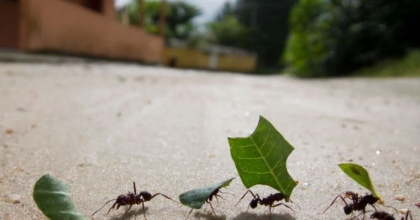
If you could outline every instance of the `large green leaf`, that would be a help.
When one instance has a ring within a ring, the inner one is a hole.
[[[271,186],[272,187],[285,195],[288,202],[296,183],[287,171],[286,162],[287,158],[294,149],[284,138],[268,120],[261,116],[260,117],[258,126],[250,137],[228,138],[232,157],[242,181],[246,188],[249,188],[258,184]]]
[[[46,174],[39,179],[36,183],[34,188],[33,197],[38,207],[43,213],[46,216],[50,219],[55,220],[79,220],[86,219],[83,215],[78,212],[74,205],[70,196],[70,189],[68,185],[62,183],[48,174]]]
[[[202,188],[195,189],[185,192],[178,196],[181,203],[194,209],[200,209],[213,192],[217,189],[228,186],[234,178],[232,178],[214,185]]]
[[[381,197],[377,191],[376,190],[372,182],[368,172],[366,169],[361,166],[357,164],[349,163],[341,163],[343,164],[339,164],[339,166],[344,172],[345,173],[355,181],[367,189],[370,190],[373,196],[379,199],[381,199]]]

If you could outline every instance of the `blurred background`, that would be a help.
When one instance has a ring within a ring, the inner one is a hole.
[[[157,1],[135,0],[0,0],[0,50],[4,56],[17,51],[28,53],[66,55],[139,62],[150,64],[162,64],[169,67],[217,70],[262,74],[285,73],[303,77],[361,76],[420,76],[420,32],[418,26],[420,19],[420,1],[416,0],[221,0],[186,0],[182,1],[164,0]]]

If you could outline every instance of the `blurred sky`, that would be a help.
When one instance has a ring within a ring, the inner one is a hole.
[[[228,1],[232,2],[232,0],[185,0],[183,1],[188,2],[196,6],[201,9],[202,13],[202,15],[196,18],[194,21],[198,23],[202,23],[206,21],[212,20],[217,14],[217,13],[221,8],[224,3],[224,2]],[[115,0],[115,6],[120,7],[130,2],[132,0]],[[174,0],[167,0],[170,1],[176,1]]]

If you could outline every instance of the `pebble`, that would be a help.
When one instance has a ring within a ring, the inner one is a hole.
[[[408,209],[400,209],[398,210],[400,214],[406,214],[408,211]]]
[[[406,199],[406,197],[402,195],[397,195],[396,197],[395,195],[395,200],[397,200],[401,202],[404,202]]]
[[[20,202],[21,196],[16,194],[12,194],[12,195],[7,196],[5,200],[5,202],[12,204],[17,204],[21,202],[21,200]]]

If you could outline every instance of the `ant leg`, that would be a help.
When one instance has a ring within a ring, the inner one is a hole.
[[[150,200],[154,198],[155,196],[160,195],[164,197],[177,203],[178,203],[178,202],[165,195],[161,193],[157,193],[153,195],[150,199]]]
[[[108,215],[112,208],[113,209],[115,206],[116,204],[117,206],[116,210],[117,209],[119,208],[119,203],[118,206],[116,201],[111,207],[107,213]]]
[[[292,208],[287,205],[283,203],[277,203],[279,204],[271,205],[270,208],[272,207],[272,208],[282,205],[290,209],[290,210],[294,211]]]
[[[408,218],[409,216],[411,220],[413,220],[410,210],[407,210],[407,212],[404,219],[404,217],[401,218],[401,220],[408,220],[410,219]]]
[[[216,199],[216,200],[219,204],[218,197],[220,197],[221,199],[225,199],[221,196],[219,195],[214,195]]]
[[[210,206],[212,210],[214,215],[216,215],[216,214],[211,203],[212,202],[207,202]]]
[[[350,218],[350,220],[356,219],[358,217],[363,214],[365,213],[360,213],[360,214]],[[365,217],[361,218],[364,219],[364,218]],[[352,214],[353,216],[353,213]]]
[[[298,205],[290,199],[289,198],[290,202],[291,202],[296,205],[299,209],[300,211],[301,209],[299,205]]]
[[[144,206],[144,201],[140,202],[142,203],[142,207],[144,216],[146,220],[147,220],[146,213],[145,215],[146,212]]]
[[[126,212],[122,215],[125,215],[127,213],[129,213],[127,212],[131,209],[132,205],[130,205]]]
[[[192,208],[188,214],[186,219],[188,219],[189,215],[192,213],[193,209]]]
[[[136,186],[134,181],[133,183],[134,195],[136,195]]]
[[[348,205],[344,198],[340,195],[338,195],[332,202],[322,213],[325,213],[335,202],[338,198],[341,198],[343,202],[347,205]]]
[[[254,198],[255,200],[255,195],[253,194],[251,190],[247,190],[247,192],[243,195],[235,206],[237,206],[239,203],[245,196],[248,192],[251,193],[251,194]]]

